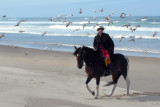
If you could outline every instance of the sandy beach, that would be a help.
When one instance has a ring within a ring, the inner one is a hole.
[[[96,99],[88,92],[85,86],[86,76],[84,69],[80,70],[76,67],[76,60],[72,53],[66,52],[61,52],[38,50],[34,49],[22,48],[15,48],[11,46],[2,46],[1,44],[0,49],[1,50],[0,55],[0,107],[83,107],[104,107],[108,106],[113,107],[121,106],[134,107],[160,107],[160,84],[159,86],[160,78],[160,65],[160,58],[139,57],[131,56],[126,56],[129,58],[130,62],[129,76],[131,83],[130,96],[126,96],[126,86],[125,82],[122,77],[121,77],[117,87],[113,96],[109,98],[107,95],[111,92],[112,86],[108,87],[103,86],[106,82],[110,81],[111,77],[103,77],[100,86],[100,98]],[[92,80],[89,85],[92,90],[96,90],[95,80]],[[28,54],[26,55],[26,51]]]

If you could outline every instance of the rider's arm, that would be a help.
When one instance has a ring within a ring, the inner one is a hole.
[[[108,51],[111,50],[115,49],[114,48],[114,43],[110,36],[108,35],[110,34],[106,34],[106,36],[105,36],[107,41],[110,45],[110,49],[108,49]]]
[[[93,46],[96,51],[98,50],[98,44],[96,40],[96,36],[94,39]]]
[[[114,43],[110,36],[108,36],[109,40],[109,43],[111,46],[110,50],[113,50],[114,48]]]

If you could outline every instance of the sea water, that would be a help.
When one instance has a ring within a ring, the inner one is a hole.
[[[115,52],[117,53],[121,53],[126,55],[139,56],[156,57],[160,57],[160,17],[154,17],[148,16],[148,20],[142,21],[141,19],[144,17],[136,16],[138,17],[133,16],[131,17],[124,18],[116,17],[112,17],[113,24],[108,25],[108,21],[104,20],[104,17],[97,17],[95,21],[92,17],[68,17],[67,22],[72,22],[69,27],[66,27],[66,22],[63,22],[64,20],[64,16],[61,20],[49,21],[49,17],[41,18],[10,18],[0,19],[0,33],[5,33],[5,37],[0,38],[0,44],[3,45],[19,46],[22,47],[40,49],[44,50],[48,49],[54,51],[62,51],[73,52],[74,50],[74,45],[79,46],[85,45],[86,46],[92,47],[94,38],[96,36],[97,32],[97,27],[93,28],[94,24],[98,24],[106,28],[105,29],[104,32],[109,34],[113,40],[115,44]],[[137,25],[141,25],[137,29],[137,30],[133,32],[127,28],[122,26],[127,23],[129,23],[133,28]],[[23,20],[21,19],[27,20],[26,22],[22,22],[19,27],[14,25],[16,25],[18,21]],[[126,37],[120,43],[119,41],[122,36]],[[154,37],[152,36],[155,31],[157,31],[157,35]],[[127,41],[134,38],[135,42],[131,41],[131,42]],[[42,35],[42,34],[47,31],[47,34],[43,36]],[[86,24],[85,28],[83,29],[83,24]],[[19,31],[25,31],[24,33],[20,33]],[[79,30],[74,32],[75,29],[79,29]],[[142,39],[138,38],[142,37]]]

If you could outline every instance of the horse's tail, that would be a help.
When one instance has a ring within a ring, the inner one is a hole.
[[[128,77],[129,65],[129,60],[125,55],[125,57],[127,61],[127,70],[125,80],[126,80],[127,88],[127,95],[129,95],[129,89],[130,81]]]
[[[127,74],[128,76],[129,66],[129,61],[128,57],[124,56],[127,61]]]

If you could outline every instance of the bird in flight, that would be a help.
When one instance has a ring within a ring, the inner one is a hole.
[[[120,13],[120,17],[123,18],[125,18],[126,14],[124,13]]]
[[[131,42],[131,41],[135,42],[135,39],[131,39],[127,41]]]
[[[103,8],[102,8],[98,11],[103,12]]]
[[[81,29],[79,28],[78,28],[73,31],[74,32],[79,31]]]
[[[108,21],[108,27],[111,23],[112,24],[114,23],[112,21]]]
[[[21,20],[18,22],[17,23],[15,26],[19,26],[21,22],[26,22],[28,20]]]
[[[127,23],[123,25],[123,27],[126,26],[127,28],[132,25],[128,24],[130,23]]]
[[[123,40],[121,39],[126,39],[124,38],[126,37],[122,36],[119,41],[120,42]]]
[[[79,14],[82,14],[82,9],[80,8]]]
[[[111,16],[110,18],[110,14],[109,16],[104,18],[106,20],[110,20]]]
[[[66,22],[66,27],[67,27],[73,22],[68,22],[67,24]]]
[[[83,30],[86,26],[86,25],[85,23],[83,26]]]
[[[43,37],[46,33],[47,35],[47,31],[43,33],[42,34]]]
[[[5,33],[3,33],[0,35],[0,40],[3,36],[4,38]]]
[[[93,28],[93,29],[97,26],[101,26],[99,24],[95,24]]]
[[[8,16],[4,15],[1,17],[4,18]]]
[[[97,10],[94,10],[94,13],[97,13]]]
[[[51,18],[47,20],[53,21],[57,18],[55,17]]]
[[[153,35],[151,36],[155,37],[157,35],[157,31],[154,31]]]

